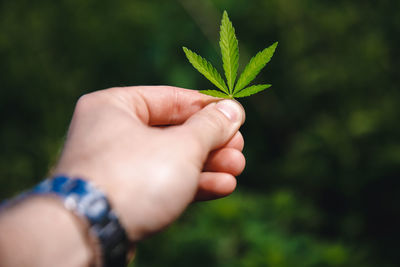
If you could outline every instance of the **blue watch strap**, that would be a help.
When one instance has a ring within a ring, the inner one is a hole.
[[[90,232],[97,238],[101,248],[102,266],[108,267],[111,266],[115,267],[126,266],[127,262],[128,242],[126,233],[112,209],[105,195],[99,190],[83,179],[72,179],[65,176],[58,176],[51,179],[47,179],[32,189],[28,194],[54,194],[60,197],[63,201],[65,207],[74,212],[79,216],[86,219],[90,227]]]

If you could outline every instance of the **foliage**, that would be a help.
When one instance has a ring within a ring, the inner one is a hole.
[[[311,204],[303,201],[291,191],[280,190],[267,196],[248,192],[241,192],[225,199],[210,203],[197,204],[191,208],[192,216],[185,215],[180,220],[178,224],[171,227],[161,236],[156,236],[145,242],[145,246],[139,247],[137,258],[132,266],[211,266],[224,266],[228,267],[245,266],[253,267],[264,266],[285,267],[296,266],[300,267],[311,266],[371,266],[365,259],[364,251],[339,241],[329,242],[322,242],[312,235],[308,235],[294,229],[300,224],[312,228],[316,220],[320,219],[315,207]],[[155,247],[160,246],[160,243],[164,250],[157,252],[157,256],[152,255]],[[180,236],[176,243],[170,244],[171,240],[176,240],[176,236]]]
[[[229,94],[229,91],[226,85],[221,76],[218,72],[212,65],[212,64],[200,56],[185,47],[183,47],[183,49],[187,57],[192,65],[209,80],[215,85],[223,92],[227,95]]]
[[[184,46],[183,49],[189,61],[193,66],[196,69],[221,90],[200,90],[201,93],[217,97],[228,98],[234,98],[245,97],[257,93],[270,87],[272,85],[257,85],[246,88],[243,87],[247,86],[254,79],[270,60],[274,53],[278,43],[277,42],[260,52],[254,57],[250,61],[239,78],[235,87],[235,82],[239,65],[239,54],[238,41],[235,34],[235,30],[230,20],[226,11],[224,11],[220,29],[220,46],[225,76],[227,80],[228,88],[217,70],[206,60]]]

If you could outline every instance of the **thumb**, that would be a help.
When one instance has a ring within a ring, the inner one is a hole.
[[[201,146],[201,150],[206,155],[211,151],[224,145],[233,137],[245,120],[245,113],[243,108],[236,100],[222,100],[222,101],[211,103],[190,117],[182,126],[195,140],[196,143]]]

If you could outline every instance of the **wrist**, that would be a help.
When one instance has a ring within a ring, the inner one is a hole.
[[[60,201],[56,199],[43,196],[35,196],[26,201],[22,201],[8,207],[6,212],[0,214],[0,237],[1,265],[8,266],[88,266],[94,257],[92,249],[88,243],[86,237],[87,229],[76,219],[74,215],[67,211]],[[18,257],[15,256],[18,250]]]
[[[137,194],[132,194],[128,195],[123,193],[127,190],[121,190],[122,180],[113,172],[111,172],[107,169],[103,169],[101,165],[94,168],[90,168],[87,163],[85,166],[76,161],[67,159],[62,157],[61,160],[57,166],[52,172],[54,177],[62,174],[72,177],[84,177],[95,184],[97,188],[104,192],[115,212],[118,215],[119,221],[127,233],[128,239],[133,243],[140,241],[146,236],[148,231],[146,231],[140,222],[143,216],[141,215],[142,205],[132,205],[136,198]]]
[[[63,206],[64,210],[68,210],[71,215],[74,215],[76,222],[80,223],[81,229],[85,229],[82,236],[85,237],[87,246],[91,248],[93,257],[90,266],[125,266],[127,261],[128,243],[127,236],[116,215],[112,209],[105,195],[91,184],[81,179],[73,179],[63,176],[57,176],[52,179],[47,179],[29,191],[21,195],[14,200],[9,202],[7,206],[12,206],[21,202],[26,202],[30,203],[30,201],[22,201],[26,199],[33,200],[37,198],[47,198],[57,200]],[[55,215],[45,216],[47,220]],[[36,216],[42,216],[39,212]]]
[[[64,176],[57,176],[52,179],[47,179],[34,188],[30,193],[43,195],[56,196],[61,199],[65,207],[73,213],[82,222],[88,227],[87,238],[93,249],[94,261],[91,263],[95,266],[125,266],[127,259],[128,242],[125,230],[121,225],[106,196],[103,192],[90,183],[82,179],[74,179]]]

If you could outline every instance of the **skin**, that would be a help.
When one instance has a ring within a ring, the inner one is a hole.
[[[239,129],[245,119],[245,114],[241,105],[233,100],[222,100],[201,94],[196,91],[164,86],[133,87],[113,88],[92,93],[81,97],[77,103],[62,154],[52,173],[84,178],[91,181],[98,187],[105,192],[128,234],[130,240],[135,243],[163,229],[176,220],[192,201],[214,199],[226,196],[233,192],[236,186],[236,177],[244,170],[245,159],[242,153],[244,141]],[[0,258],[5,259],[0,266],[22,266],[24,255],[29,258],[30,245],[45,248],[36,253],[41,253],[42,265],[34,263],[31,256],[28,262],[32,266],[56,266],[50,264],[61,263],[53,255],[70,255],[70,261],[64,266],[87,266],[93,257],[89,247],[82,237],[83,227],[74,221],[71,215],[53,200],[39,198],[19,205],[0,213],[0,232],[9,233],[0,237]],[[39,211],[55,215],[55,210],[64,215],[58,217],[61,222],[55,224],[45,220],[39,224],[30,219]],[[57,241],[38,235],[32,237],[32,228],[36,232],[45,231],[49,233],[53,231],[57,237]],[[22,256],[15,260],[11,253],[23,247]],[[46,250],[47,246],[52,249],[52,253]]]

